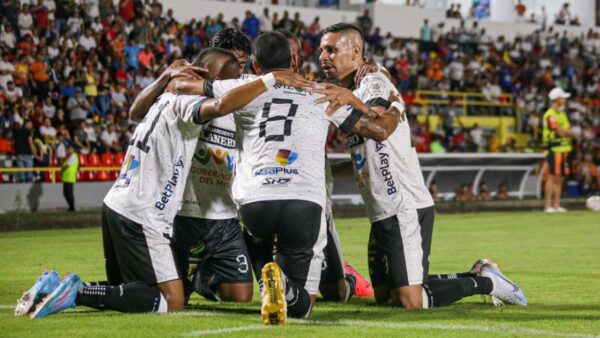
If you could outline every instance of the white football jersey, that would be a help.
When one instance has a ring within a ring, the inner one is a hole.
[[[397,214],[400,208],[405,209],[414,208],[414,202],[404,188],[402,168],[403,156],[400,145],[402,141],[403,134],[396,129],[385,141],[380,142],[352,134],[348,135],[348,140],[356,181],[364,201],[366,210],[371,222],[382,220]],[[359,88],[354,91],[355,95],[365,103],[370,104],[378,99],[388,100],[390,95],[393,91],[394,87],[387,77],[380,73],[371,73],[364,77],[360,84]]]
[[[235,151],[235,124],[233,115],[231,114],[204,123],[192,161],[189,175],[186,184],[181,209],[177,215],[215,220],[237,218],[237,208],[231,197],[231,186],[233,179]]]
[[[189,96],[164,93],[150,109],[147,115],[136,128],[126,154],[120,175],[104,199],[106,205],[123,216],[150,229],[170,235],[174,218],[179,208],[191,162],[201,130],[201,126],[196,114],[205,98],[198,96]]]
[[[294,199],[311,201],[325,208],[326,193],[325,188],[325,145],[329,124],[333,123],[342,130],[349,131],[362,115],[350,107],[342,107],[330,117],[325,112],[328,103],[317,105],[313,103],[320,95],[289,87],[275,85],[242,109],[234,113],[236,126],[236,171],[232,190],[235,201],[241,205],[258,201]],[[209,85],[210,89],[206,94],[220,97],[230,90],[253,79],[246,78],[233,80],[217,81]]]
[[[395,133],[400,134],[399,143],[395,145],[401,157],[399,164],[401,166],[399,171],[402,185],[414,201],[415,208],[419,209],[433,206],[434,202],[425,184],[417,153],[413,141],[409,123],[404,111],[401,119]],[[404,107],[404,102],[401,103]]]

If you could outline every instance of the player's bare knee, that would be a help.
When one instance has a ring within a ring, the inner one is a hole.
[[[183,310],[184,309],[185,301],[184,297],[174,296],[165,296],[165,298],[167,302],[167,311],[170,312],[178,312]]]
[[[406,309],[421,309],[423,308],[423,304],[421,295],[417,296],[412,295],[409,295],[405,296],[401,296],[400,301],[400,306],[401,306]]]

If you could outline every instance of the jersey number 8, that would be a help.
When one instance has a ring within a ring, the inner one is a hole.
[[[293,100],[287,99],[279,99],[275,98],[270,102],[266,102],[264,105],[262,115],[261,117],[266,120],[261,121],[259,125],[259,137],[265,137],[265,142],[274,141],[283,141],[286,136],[291,136],[292,119],[289,119],[295,116],[299,105],[293,103]],[[267,124],[270,122],[278,122],[283,121],[283,132],[280,134],[273,134],[267,135]],[[276,104],[281,105],[290,105],[286,115],[281,115],[269,116],[271,112],[271,108]]]

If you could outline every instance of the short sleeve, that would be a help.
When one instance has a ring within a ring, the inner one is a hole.
[[[235,88],[245,84],[254,80],[256,78],[246,77],[242,77],[242,78],[226,80],[205,81],[204,86],[204,92],[205,96],[210,97],[221,97],[225,95],[229,91]]]
[[[362,101],[366,103],[370,100],[380,98],[387,101],[391,93],[394,92],[394,86],[384,74],[380,73],[370,73],[361,80],[360,84],[358,89],[354,91],[355,95]]]
[[[362,115],[362,112],[353,108],[352,106],[348,105],[340,108],[329,117],[330,121],[338,127],[341,131],[345,133],[349,133],[354,126],[359,120]]]
[[[208,99],[207,97],[192,95],[178,95],[175,99],[173,106],[173,111],[177,118],[181,120],[186,123],[191,123],[199,125],[202,124],[198,113],[203,103]]]

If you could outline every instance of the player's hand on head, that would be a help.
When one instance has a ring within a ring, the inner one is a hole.
[[[356,85],[358,87],[363,78],[367,75],[371,73],[375,73],[380,71],[381,67],[376,63],[370,62],[372,63],[366,63],[359,67],[356,73],[354,78],[354,82]]]
[[[277,84],[286,86],[291,87],[302,88],[306,88],[315,87],[316,83],[307,79],[304,77],[290,70],[284,71],[276,71],[272,72],[273,75]]]

